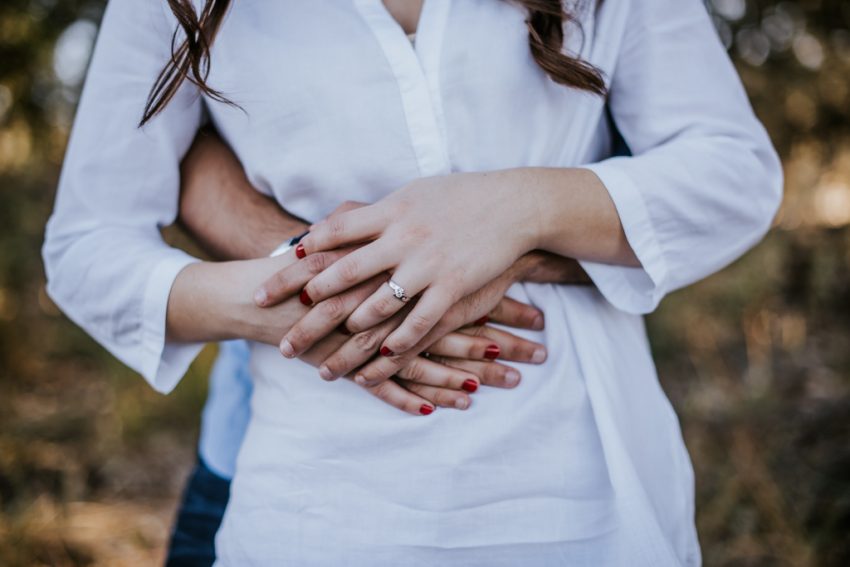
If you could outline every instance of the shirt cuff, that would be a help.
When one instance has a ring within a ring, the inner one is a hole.
[[[203,348],[206,343],[167,343],[165,335],[168,300],[175,277],[187,266],[199,260],[179,250],[175,250],[172,254],[160,261],[154,268],[147,282],[144,297],[142,319],[142,342],[141,347],[145,354],[140,372],[156,391],[168,394],[177,384],[186,372],[192,362]]]
[[[627,267],[588,261],[579,262],[605,298],[618,309],[633,314],[645,314],[654,310],[665,295],[668,270],[643,196],[631,177],[624,170],[625,161],[634,158],[620,157],[581,167],[594,172],[608,190],[619,216],[627,239],[642,267]]]

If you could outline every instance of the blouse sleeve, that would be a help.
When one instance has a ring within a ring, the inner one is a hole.
[[[612,49],[610,59],[603,67],[610,80],[610,109],[615,122],[633,155],[629,157],[614,157],[588,166],[606,186],[619,214],[627,238],[643,267],[631,268],[588,262],[580,262],[609,303],[629,313],[646,313],[654,310],[666,293],[692,283],[726,266],[759,241],[770,227],[782,197],[782,173],[780,161],[764,129],[753,112],[741,82],[700,0],[629,0],[605,3],[600,7],[596,43],[601,51]]]
[[[165,336],[166,309],[171,286],[178,273],[196,259],[164,243],[159,229],[175,221],[179,195],[179,163],[194,138],[201,116],[201,104],[195,88],[187,81],[164,112],[142,128],[138,127],[148,93],[170,53],[172,30],[162,2],[151,0],[110,0],[106,10],[66,154],[54,210],[47,227],[43,252],[48,282],[47,293],[69,317],[118,358],[145,377],[158,391],[168,392],[176,385],[203,345],[166,343]]]

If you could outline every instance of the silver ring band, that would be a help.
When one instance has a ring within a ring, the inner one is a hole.
[[[409,298],[406,294],[404,288],[399,285],[391,279],[387,283],[392,290],[395,298],[405,303],[409,301]]]

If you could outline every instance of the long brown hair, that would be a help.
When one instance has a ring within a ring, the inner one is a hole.
[[[157,78],[149,94],[140,125],[144,125],[166,107],[185,80],[189,80],[204,94],[217,101],[232,104],[223,94],[210,86],[207,82],[210,64],[210,50],[216,34],[232,0],[207,0],[200,14],[196,13],[192,0],[167,0],[179,24],[172,37],[171,58]],[[530,50],[536,62],[556,83],[600,95],[606,95],[606,87],[600,71],[585,61],[562,52],[564,41],[564,24],[577,23],[575,15],[565,10],[561,0],[511,0],[527,9],[528,15],[526,22],[528,28]],[[181,30],[185,38],[178,46],[177,41]]]

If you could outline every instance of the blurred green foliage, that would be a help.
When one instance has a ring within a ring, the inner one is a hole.
[[[698,522],[706,566],[850,566],[850,303],[850,3],[843,0],[711,0],[718,32],[736,61],[755,108],[783,156],[787,180],[786,197],[774,230],[762,244],[728,269],[667,299],[647,321],[663,385],[678,411],[697,474]],[[0,565],[145,565],[159,561],[176,499],[193,454],[212,350],[206,351],[174,394],[161,398],[64,318],[46,296],[39,252],[82,73],[104,2],[99,0],[3,0],[0,13]]]

